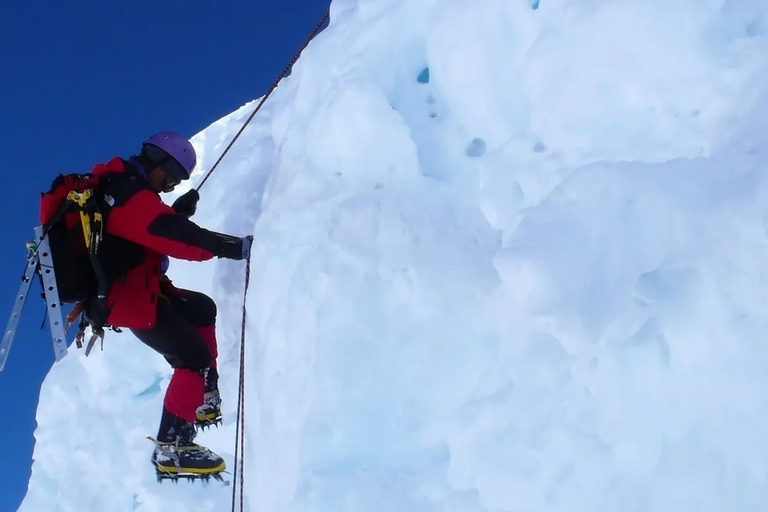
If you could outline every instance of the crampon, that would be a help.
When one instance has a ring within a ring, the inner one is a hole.
[[[208,482],[212,479],[220,482],[225,485],[229,485],[231,483],[224,479],[222,475],[228,472],[224,471],[217,473],[204,474],[196,473],[174,473],[162,471],[156,468],[157,481],[161,483],[165,480],[170,480],[177,484],[179,480],[185,480],[192,482],[199,480],[204,482]]]
[[[223,423],[222,417],[221,415],[212,418],[199,415],[196,418],[195,427],[196,425],[197,430],[205,430],[213,427],[217,427]]]

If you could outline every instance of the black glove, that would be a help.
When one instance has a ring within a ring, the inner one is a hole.
[[[219,241],[219,245],[217,255],[220,258],[224,258],[238,260],[247,259],[250,255],[251,248],[253,241],[253,236],[251,235],[243,238],[230,236],[231,235],[217,234]]]
[[[192,189],[178,197],[174,202],[172,206],[173,210],[178,214],[183,216],[189,218],[195,214],[198,201],[200,197],[197,189]]]

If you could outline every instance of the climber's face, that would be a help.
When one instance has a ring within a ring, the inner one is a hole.
[[[147,178],[149,185],[157,192],[165,192],[163,193],[171,192],[180,182],[175,176],[167,172],[162,167],[155,167],[148,173]]]

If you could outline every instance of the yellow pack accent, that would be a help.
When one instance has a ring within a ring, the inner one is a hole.
[[[82,192],[78,192],[75,190],[69,192],[66,199],[73,202],[77,203],[81,207],[85,205],[86,201],[92,196],[92,190],[89,189]]]
[[[93,195],[92,190],[88,189],[82,192],[70,191],[67,196],[67,200],[74,202],[80,207],[80,215],[86,247],[90,250],[92,241],[91,222],[90,214],[85,211],[84,210],[86,203]],[[99,223],[102,221],[102,217],[101,213],[97,212],[94,215],[94,221]]]

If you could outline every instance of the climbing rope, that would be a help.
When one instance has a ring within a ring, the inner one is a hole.
[[[238,400],[237,409],[236,432],[234,474],[234,482],[232,498],[232,512],[235,512],[235,506],[238,484],[237,477],[239,468],[240,511],[242,512],[244,508],[244,438],[245,421],[244,407],[245,373],[245,349],[247,310],[246,306],[247,296],[250,278],[250,255],[246,260],[245,283],[243,297],[240,354],[240,366]]]
[[[247,308],[247,296],[250,279],[250,255],[246,260],[245,283],[243,297],[240,354],[240,366],[236,426],[234,473],[233,477],[234,483],[232,497],[232,512],[235,512],[237,493],[239,486],[239,497],[240,511],[244,511],[244,449],[245,415],[244,411],[245,399],[245,351]],[[256,107],[205,176],[197,188],[200,189],[208,179],[271,94],[297,61],[303,51],[320,31],[325,22],[330,18],[328,9],[305,41]]]
[[[250,115],[211,168],[207,173],[197,188],[201,189],[210,176],[248,125],[258,112],[262,106],[276,88],[281,80],[286,76],[292,67],[298,60],[303,51],[320,31],[323,25],[329,18],[330,10],[327,10],[312,32],[281,73],[264,96],[255,109]]]

